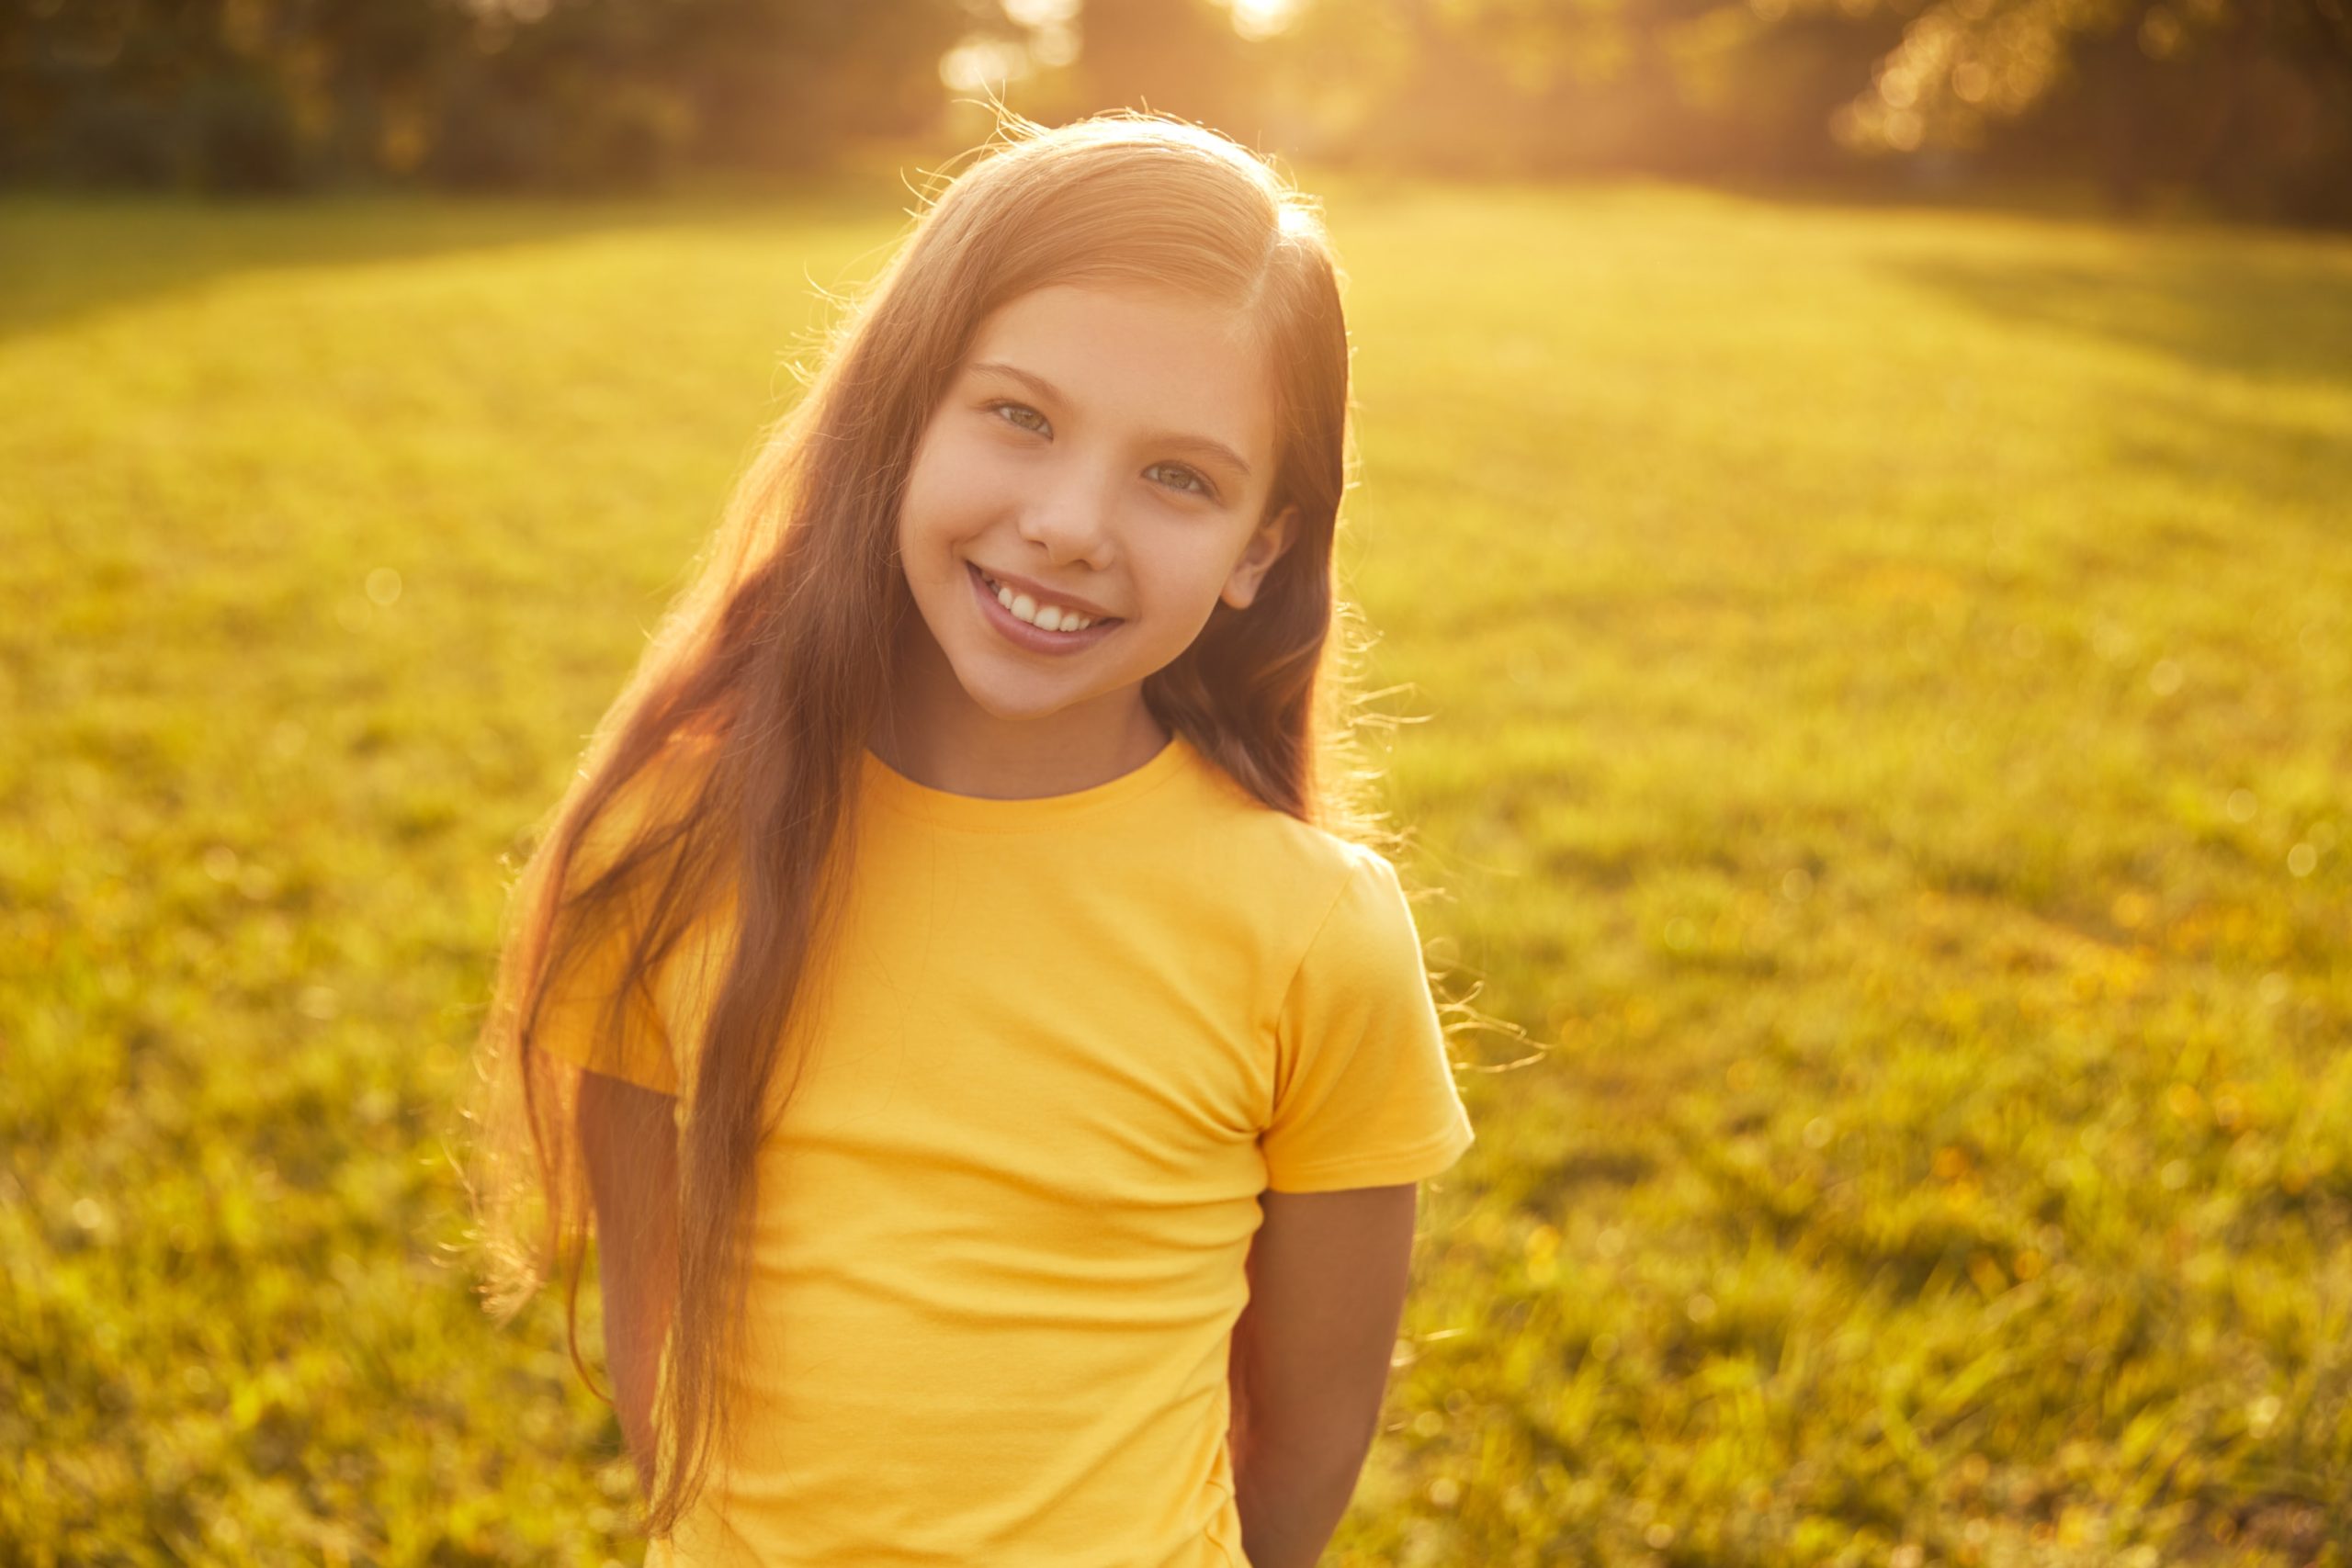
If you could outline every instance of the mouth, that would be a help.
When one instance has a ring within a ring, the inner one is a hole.
[[[1101,640],[1125,623],[1122,617],[1100,617],[1075,630],[1051,629],[1020,618],[999,596],[1000,585],[973,561],[967,560],[966,568],[983,616],[996,631],[1016,646],[1029,651],[1057,654],[1078,651]]]

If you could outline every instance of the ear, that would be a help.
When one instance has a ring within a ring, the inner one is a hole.
[[[1246,609],[1254,600],[1264,578],[1295,540],[1301,512],[1295,504],[1287,507],[1277,516],[1260,525],[1234,569],[1220,597],[1234,609]]]

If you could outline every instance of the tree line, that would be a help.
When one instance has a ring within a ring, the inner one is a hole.
[[[1340,164],[1502,175],[1607,172],[1835,180],[2052,174],[2094,179],[2125,208],[2165,187],[2188,189],[2226,213],[2291,222],[2352,224],[2352,0],[1298,0],[1288,7],[1242,0],[18,0],[0,11],[0,183],[288,193],[374,185],[596,191],[656,187],[688,168],[816,171],[871,140],[949,143],[978,93],[1046,121],[1115,105],[1147,107],[1216,126],[1267,152]]]

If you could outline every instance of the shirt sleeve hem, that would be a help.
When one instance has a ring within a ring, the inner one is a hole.
[[[1267,1190],[1291,1193],[1316,1192],[1418,1182],[1451,1168],[1475,1142],[1475,1130],[1465,1122],[1459,1122],[1442,1134],[1408,1149],[1311,1166],[1279,1176],[1270,1175]]]
[[[678,1096],[679,1087],[674,1076],[641,1070],[633,1064],[589,1064],[578,1062],[576,1058],[565,1058],[584,1072],[614,1079],[648,1091],[673,1098]]]

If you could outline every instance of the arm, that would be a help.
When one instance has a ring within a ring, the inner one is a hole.
[[[582,1074],[577,1122],[595,1213],[606,1354],[618,1417],[647,1495],[652,1492],[657,1455],[652,1419],[659,1366],[674,1302],[677,1206],[677,1151],[673,1097],[590,1070]]]
[[[1235,1330],[1229,1370],[1234,1399],[1234,1469],[1247,1557],[1253,1568],[1312,1568],[1346,1510],[1376,1430],[1408,1286],[1418,1183],[1325,1192],[1261,1194],[1264,1219],[1247,1260],[1250,1297]]]

